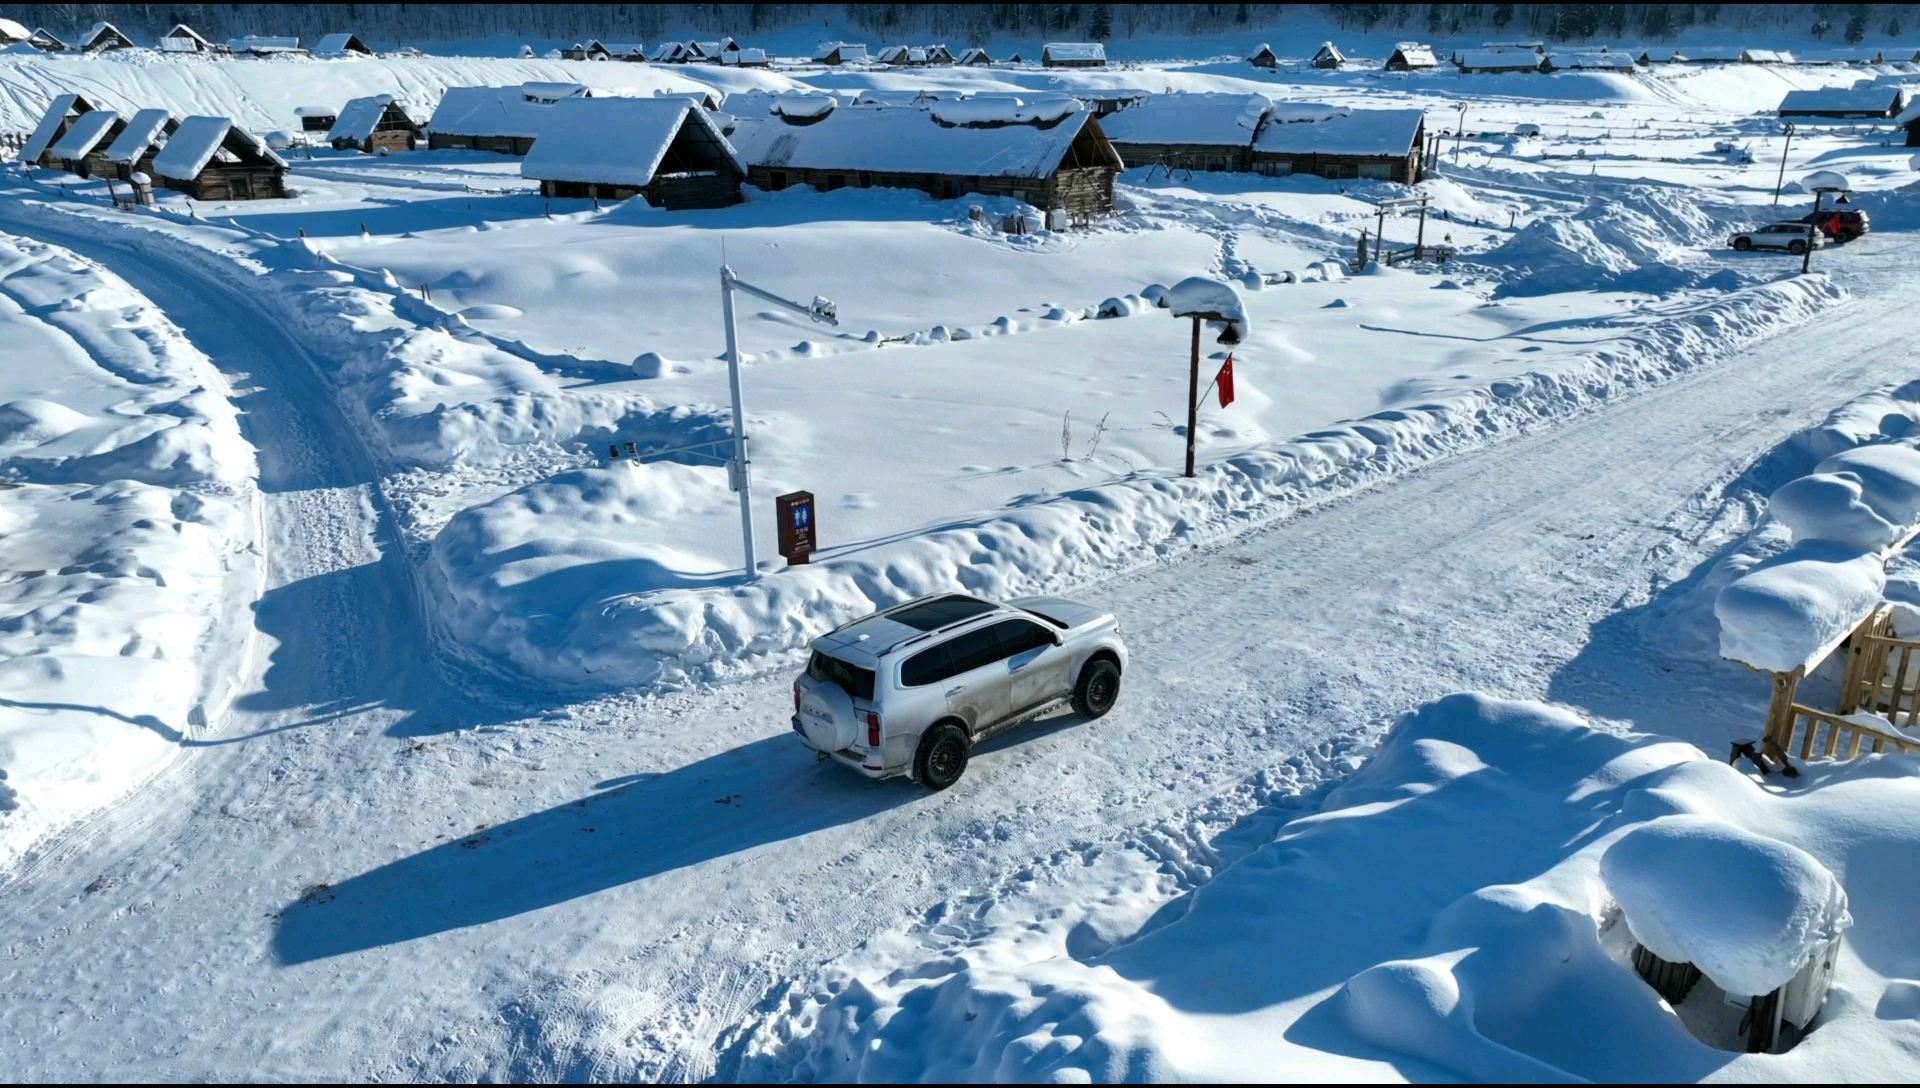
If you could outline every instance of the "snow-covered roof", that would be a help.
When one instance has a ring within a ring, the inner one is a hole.
[[[1545,41],[1531,40],[1521,41],[1499,41],[1483,43],[1481,48],[1492,51],[1501,52],[1514,52],[1519,51],[1532,52],[1537,55],[1545,53]]]
[[[737,65],[761,65],[769,63],[770,59],[765,49],[757,47],[734,50],[726,50],[721,55],[722,64]]]
[[[1741,47],[1703,45],[1699,46],[1682,47],[1686,59],[1692,61],[1739,62],[1745,60],[1748,51]]]
[[[1118,112],[1103,120],[1103,130],[1115,144],[1182,144],[1248,147],[1273,102],[1263,94],[1179,93],[1154,95],[1138,106]]]
[[[19,153],[18,160],[24,163],[40,158],[62,131],[68,117],[77,110],[83,113],[91,110],[92,106],[82,95],[67,93],[55,97]]]
[[[550,103],[569,98],[590,96],[590,91],[586,86],[576,83],[531,81],[521,84],[520,90],[523,97],[532,102],[541,103]]]
[[[1344,55],[1338,47],[1330,41],[1325,41],[1314,54],[1313,61],[1317,62],[1324,59],[1344,64],[1345,59]]]
[[[697,126],[717,144],[717,149],[744,177],[745,165],[707,113],[685,97],[668,95],[654,98],[572,98],[554,104],[522,166],[522,175],[531,179],[636,186],[650,183],[684,124]]]
[[[1437,67],[1439,63],[1438,59],[1431,46],[1425,44],[1410,42],[1403,42],[1396,45],[1394,54],[1409,67]]]
[[[31,33],[28,40],[49,48],[63,50],[67,47],[65,41],[43,27],[37,27]]]
[[[645,47],[641,42],[601,42],[602,47],[611,55],[623,58],[638,56],[645,57]]]
[[[981,47],[967,47],[958,58],[958,63],[965,65],[980,63],[991,63],[991,56]]]
[[[867,60],[868,51],[866,43],[822,41],[816,47],[812,59],[823,60],[838,51],[841,55],[842,60]]]
[[[683,43],[670,41],[657,43],[654,48],[645,54],[647,60],[655,62],[671,62],[679,59],[687,53],[686,47]]]
[[[534,138],[540,135],[541,127],[552,114],[555,106],[530,99],[521,86],[507,87],[450,87],[446,91],[427,125],[429,131],[448,135]]]
[[[294,52],[300,50],[299,39],[295,37],[273,37],[248,36],[229,40],[228,47],[235,52],[269,53],[282,52]]]
[[[1537,70],[1541,62],[1541,56],[1528,50],[1483,49],[1463,49],[1456,54],[1454,62],[1462,68],[1505,70]]]
[[[1916,100],[1896,115],[1892,120],[1893,125],[1904,126],[1920,122],[1920,100]],[[22,159],[28,157],[23,154]]]
[[[1273,154],[1375,156],[1402,156],[1412,151],[1425,115],[1421,109],[1389,109],[1385,110],[1355,110],[1317,121],[1279,122],[1271,121],[1263,126],[1253,145],[1254,151]]]
[[[1106,62],[1104,47],[1101,43],[1051,42],[1043,45],[1043,57],[1050,60]]]
[[[165,178],[185,180],[197,177],[226,145],[233,143],[245,146],[264,161],[283,167],[287,164],[280,157],[255,136],[236,126],[230,118],[210,116],[193,116],[185,119],[154,160],[154,171]]]
[[[363,143],[371,138],[388,106],[395,99],[390,93],[350,99],[341,109],[327,137],[329,143],[341,140]]]
[[[162,38],[163,43],[169,39],[183,39],[196,44],[201,49],[211,49],[211,44],[206,38],[184,23],[174,25]]]
[[[317,118],[322,117],[330,118],[337,117],[340,111],[335,107],[312,105],[303,105],[295,108],[294,112],[296,116],[304,118],[313,117]]]
[[[1860,46],[1833,47],[1795,50],[1796,58],[1803,63],[1826,63],[1865,64],[1874,63],[1881,52],[1877,49]]]
[[[1902,89],[1895,86],[1865,84],[1847,88],[1830,87],[1787,91],[1778,108],[1780,112],[1839,113],[1886,113],[1897,108],[1904,98]]]
[[[158,40],[158,46],[160,51],[168,53],[196,53],[206,51],[206,47],[189,38],[169,35]]]
[[[1550,54],[1547,59],[1553,68],[1572,70],[1631,70],[1637,67],[1634,57],[1623,53],[1576,52]]]
[[[1673,47],[1665,46],[1661,47],[1651,47],[1641,50],[1638,55],[1641,60],[1646,63],[1667,63],[1686,59],[1679,50]]]
[[[104,156],[108,162],[118,164],[132,164],[146,154],[163,133],[172,115],[165,108],[147,108],[137,112],[107,150]]]
[[[83,114],[70,125],[64,135],[53,146],[53,156],[60,160],[78,160],[87,156],[107,135],[118,119],[116,111],[107,109],[99,109]]]
[[[0,41],[14,42],[28,40],[32,35],[23,24],[10,19],[0,18]]]
[[[1162,301],[1173,317],[1186,317],[1213,315],[1233,328],[1239,339],[1244,340],[1249,332],[1248,320],[1243,301],[1238,291],[1226,282],[1202,276],[1194,276],[1180,281],[1168,290]]]
[[[1751,48],[1744,51],[1743,59],[1750,63],[1761,64],[1789,64],[1796,63],[1796,58],[1791,51]]]
[[[324,35],[314,47],[313,51],[317,54],[341,54],[350,51],[370,50],[356,34],[343,32]]]
[[[1048,123],[941,123],[930,110],[893,106],[845,106],[807,124],[792,124],[776,118],[742,118],[731,137],[743,160],[756,166],[1036,178],[1052,175],[1092,116],[1077,108]],[[1019,109],[1020,99],[1005,95],[1013,104],[1008,110]]]
[[[115,40],[128,44],[132,41],[112,24],[102,21],[92,25],[85,34],[81,36],[79,47],[84,51],[104,42]]]
[[[875,58],[881,63],[890,64],[925,64],[929,56],[923,47],[899,45],[884,47]]]

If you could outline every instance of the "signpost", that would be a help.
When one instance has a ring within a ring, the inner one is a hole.
[[[733,292],[739,290],[807,317],[812,321],[837,326],[837,310],[833,303],[817,295],[809,305],[795,302],[739,279],[726,264],[720,269],[723,294],[723,313],[732,410],[733,455],[728,464],[730,487],[739,494],[745,578],[750,581],[757,577],[756,550],[752,517],[750,466],[743,399]]]
[[[810,563],[810,554],[816,547],[815,524],[815,504],[813,494],[804,490],[776,496],[778,552],[791,565],[804,565]]]

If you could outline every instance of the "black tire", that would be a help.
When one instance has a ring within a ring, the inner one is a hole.
[[[949,722],[935,725],[924,734],[916,752],[914,765],[915,777],[923,785],[934,791],[944,790],[959,780],[967,766],[970,748],[970,739],[965,731],[957,725]]]
[[[1119,694],[1121,674],[1115,662],[1106,658],[1098,658],[1088,663],[1081,672],[1072,696],[1072,706],[1076,712],[1090,719],[1100,718],[1111,710]]]
[[[1752,240],[1742,237],[1734,240],[1731,247],[1735,250],[1743,252],[1751,250],[1753,246]]]
[[[1788,244],[1788,252],[1793,255],[1803,255],[1807,250],[1807,243],[1802,240],[1796,240]]]

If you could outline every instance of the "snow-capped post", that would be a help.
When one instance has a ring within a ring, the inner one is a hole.
[[[1173,316],[1191,318],[1192,326],[1184,476],[1195,477],[1195,454],[1198,406],[1200,395],[1198,383],[1201,326],[1203,322],[1214,322],[1222,325],[1218,342],[1229,345],[1238,344],[1246,338],[1249,328],[1244,304],[1239,294],[1230,284],[1209,278],[1195,276],[1181,281],[1168,291],[1164,301]]]
[[[808,317],[811,321],[837,326],[837,309],[832,302],[816,295],[809,304],[798,303],[740,280],[724,262],[720,270],[723,300],[723,315],[732,409],[733,455],[728,464],[730,487],[739,494],[745,578],[750,581],[757,577],[756,551],[753,527],[749,455],[744,410],[733,291],[739,290]]]

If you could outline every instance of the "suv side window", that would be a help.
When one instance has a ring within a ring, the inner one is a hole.
[[[940,644],[920,652],[907,660],[901,667],[901,684],[906,687],[918,687],[937,683],[953,675],[954,671],[950,666],[948,644]]]
[[[1004,658],[995,635],[997,625],[961,634],[944,644],[949,656],[950,665],[947,676],[958,675],[991,664]]]
[[[991,630],[995,633],[1002,658],[1009,658],[1041,647],[1050,647],[1054,644],[1052,636],[1038,625],[1022,620],[1010,620],[995,625]]]

